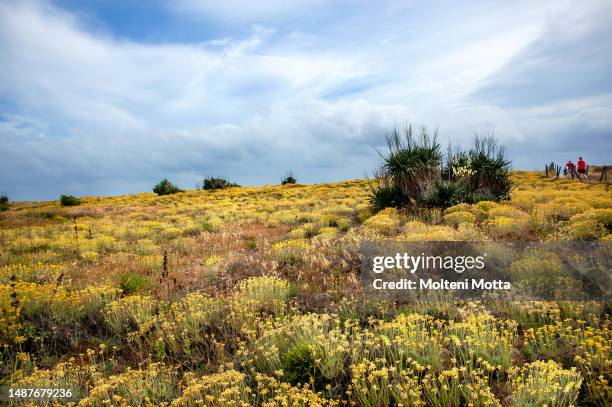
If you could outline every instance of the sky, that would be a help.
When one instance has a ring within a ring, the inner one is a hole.
[[[243,185],[276,184],[290,170],[301,183],[329,182],[363,177],[377,166],[379,157],[374,148],[383,145],[386,131],[409,123],[438,130],[441,144],[468,145],[475,134],[493,134],[505,147],[514,169],[539,169],[552,160],[562,163],[581,155],[592,164],[612,164],[612,3],[608,1],[495,1],[237,0],[98,0],[0,0],[0,192],[15,200],[50,200],[64,193],[79,196],[128,194],[148,191],[164,177],[189,190],[208,176],[222,176]]]

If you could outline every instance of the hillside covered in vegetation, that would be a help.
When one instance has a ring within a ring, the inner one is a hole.
[[[599,241],[606,246],[612,239],[612,195],[607,184],[594,184],[566,179],[547,179],[537,172],[513,171],[510,200],[462,203],[446,208],[372,209],[370,181],[360,180],[314,185],[293,184],[184,191],[161,196],[151,193],[128,196],[80,198],[80,205],[60,206],[59,202],[13,203],[0,216],[0,352],[2,384],[18,387],[73,387],[84,405],[221,406],[277,405],[530,406],[611,405],[612,341],[608,304],[593,302],[536,301],[498,302],[455,301],[443,298],[396,303],[366,298],[358,276],[361,260],[357,248],[364,241]],[[542,254],[527,259],[536,269],[557,270],[560,259]]]

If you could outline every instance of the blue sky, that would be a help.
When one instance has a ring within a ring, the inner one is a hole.
[[[408,123],[439,128],[441,143],[468,144],[474,133],[493,133],[505,145],[515,168],[540,168],[549,160],[564,161],[583,155],[590,163],[610,163],[612,124],[612,3],[608,1],[406,1],[282,0],[172,1],[53,1],[0,1],[0,191],[15,200],[56,199],[62,192],[82,196],[147,192],[164,176],[189,189],[207,175],[222,175],[247,186],[275,183],[290,169],[301,182],[322,182],[356,178],[376,167],[378,157],[372,147],[382,145],[386,129]]]

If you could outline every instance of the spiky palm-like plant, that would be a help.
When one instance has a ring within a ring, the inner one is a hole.
[[[370,192],[370,203],[375,210],[378,211],[388,207],[392,207],[399,208],[407,205],[406,198],[403,193],[392,181],[392,180],[380,172],[375,173],[375,182],[369,184]]]
[[[460,181],[438,180],[437,182],[418,196],[418,204],[428,207],[445,208],[458,204],[464,200],[465,192],[465,188],[462,182]]]
[[[389,151],[387,155],[380,154],[383,160],[382,171],[403,194],[408,200],[417,198],[419,194],[427,189],[439,178],[442,155],[437,139],[437,130],[432,134],[423,126],[418,136],[413,133],[412,126],[408,126],[403,133],[395,129],[386,135]]]
[[[499,200],[508,199],[512,185],[510,178],[510,166],[511,162],[505,156],[504,148],[498,145],[494,138],[490,136],[481,137],[475,136],[472,149],[468,153],[470,164],[471,173],[467,180],[467,192],[471,194],[480,193],[493,195]]]

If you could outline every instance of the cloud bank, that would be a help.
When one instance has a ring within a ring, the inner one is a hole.
[[[188,189],[207,175],[223,175],[243,184],[275,183],[291,168],[301,182],[324,182],[359,177],[374,167],[378,157],[371,147],[382,144],[387,128],[409,122],[440,128],[441,142],[468,143],[474,132],[493,132],[506,146],[515,168],[540,168],[544,162],[585,156],[590,162],[609,163],[612,125],[612,8],[608,2],[586,2],[577,12],[569,1],[548,5],[525,2],[473,2],[461,7],[453,2],[412,3],[388,1],[381,5],[336,1],[297,2],[290,8],[275,0],[262,2],[256,9],[241,0],[227,3],[183,0],[163,10],[166,19],[187,25],[215,28],[182,40],[153,42],[127,35],[109,17],[99,25],[62,3],[11,1],[0,3],[0,152],[0,190],[14,199],[55,199],[61,192],[79,195],[118,194],[146,191],[165,176]]]

